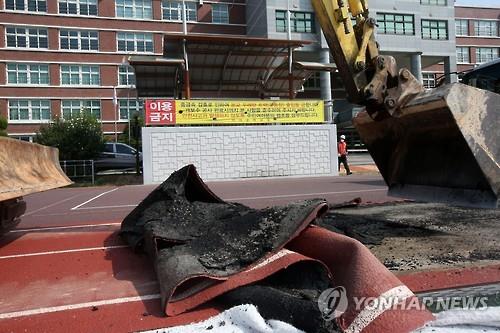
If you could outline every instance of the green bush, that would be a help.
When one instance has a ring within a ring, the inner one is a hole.
[[[98,156],[104,149],[105,142],[103,136],[101,125],[96,118],[83,111],[81,114],[72,118],[65,120],[57,118],[51,123],[41,127],[35,138],[35,142],[45,145],[55,147],[59,149],[59,156],[61,160],[79,160],[92,159]]]
[[[1,116],[0,117],[0,136],[7,136],[7,132],[8,122],[6,118]]]

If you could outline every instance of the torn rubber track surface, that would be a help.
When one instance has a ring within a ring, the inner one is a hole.
[[[380,297],[387,292],[418,301],[414,295],[358,241],[310,224],[325,214],[328,207],[324,200],[311,200],[285,206],[254,210],[239,204],[224,202],[209,190],[199,177],[194,167],[190,165],[176,172],[164,183],[156,189],[123,221],[121,235],[138,251],[145,251],[153,258],[160,286],[163,310],[169,316],[174,316],[191,310],[210,301],[221,303],[222,309],[242,302],[256,304],[267,319],[281,319],[309,332],[334,332],[338,326],[341,330],[372,332],[410,332],[434,319],[428,310],[385,309],[382,314],[355,307],[354,297]],[[334,321],[326,322],[317,308],[318,296],[330,286],[344,286],[348,305],[344,313]],[[346,205],[355,206],[360,203],[356,200]]]
[[[313,221],[327,211],[328,207],[325,201],[321,199],[309,200],[285,206],[255,210],[240,204],[224,202],[208,189],[198,175],[194,166],[189,165],[174,173],[125,218],[122,224],[121,235],[137,251],[144,251],[154,258],[155,266],[160,284],[163,306],[167,314],[173,315],[190,309],[206,299],[215,297],[224,292],[224,288],[217,288],[217,284],[230,284],[232,288],[254,282],[243,279],[231,283],[227,281],[232,276],[243,271],[252,271],[263,267],[259,264],[282,249],[284,245],[300,233]],[[199,295],[202,290],[206,291],[198,303],[188,299],[195,294]],[[296,254],[295,259],[287,264],[309,259]],[[266,268],[266,272],[261,274],[268,275],[273,272]]]

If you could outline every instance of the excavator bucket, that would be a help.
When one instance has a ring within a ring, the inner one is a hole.
[[[378,167],[389,188],[389,194],[405,198],[485,208],[499,207],[500,183],[500,95],[495,93],[460,84],[450,84],[418,95],[402,109],[399,114],[381,121],[373,121],[366,112],[360,113],[354,120],[354,124]]]
[[[0,203],[12,199],[33,193],[44,191],[68,185],[72,183],[60,168],[58,154],[58,149],[8,138],[0,137]]]

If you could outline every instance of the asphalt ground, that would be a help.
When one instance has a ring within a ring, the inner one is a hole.
[[[117,235],[121,221],[155,186],[124,186],[119,187],[67,188],[26,196],[28,209],[19,226],[0,240],[0,263],[2,267],[0,278],[0,332],[127,332],[172,326],[204,319],[222,310],[211,304],[181,316],[165,318],[160,309],[158,286],[152,264],[143,256],[134,254]],[[238,202],[257,208],[316,197],[325,198],[332,203],[340,203],[360,196],[364,202],[384,202],[401,200],[386,196],[386,188],[379,175],[354,175],[346,177],[247,180],[209,183],[210,188],[225,200]],[[450,287],[444,285],[447,280],[438,274],[421,279],[408,279],[416,290],[429,290],[421,281],[441,281],[437,286]],[[491,283],[490,274],[480,283]],[[471,285],[467,279],[456,283],[463,285]],[[499,269],[491,269],[492,274],[498,274]]]

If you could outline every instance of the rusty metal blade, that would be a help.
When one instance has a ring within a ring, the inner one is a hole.
[[[58,154],[58,149],[12,139],[0,137],[0,201],[3,201],[30,194],[60,187],[66,186],[72,183],[60,168]]]
[[[500,95],[461,84],[453,84],[420,94],[407,105],[398,116],[380,121],[374,121],[364,112],[354,119],[355,126],[389,187],[389,193],[413,199],[479,207],[499,207],[500,185]]]

